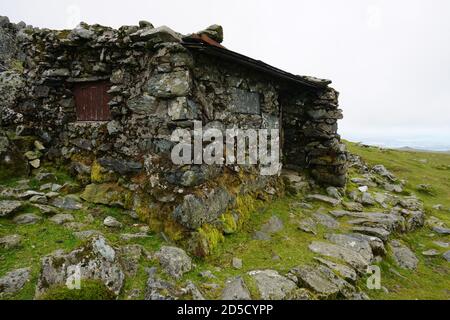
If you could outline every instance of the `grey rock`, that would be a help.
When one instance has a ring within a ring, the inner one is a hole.
[[[87,231],[74,232],[73,234],[77,239],[82,240],[86,240],[91,238],[93,237],[100,236],[103,234],[99,231],[95,230],[85,230]]]
[[[105,218],[103,223],[106,227],[113,228],[122,228],[123,225],[117,219],[113,217],[110,216]]]
[[[128,276],[133,277],[137,275],[139,268],[139,263],[142,257],[151,258],[151,255],[145,249],[145,248],[140,245],[126,245],[118,248],[117,252],[118,258],[124,272]]]
[[[313,218],[320,224],[330,229],[338,229],[340,226],[339,221],[338,223],[335,219],[328,215],[323,213],[317,212],[313,214]]]
[[[390,244],[393,256],[394,259],[397,265],[401,267],[406,269],[415,270],[417,267],[419,261],[415,255],[409,248],[402,244],[398,241],[394,240]]]
[[[376,187],[377,185],[376,183],[368,179],[364,178],[352,178],[351,181],[359,186],[365,186],[372,187]]]
[[[143,20],[139,21],[139,27],[142,28],[154,28],[153,24],[147,21]]]
[[[41,204],[38,204],[34,203],[33,206],[38,209],[43,214],[48,215],[52,215],[60,213],[58,212],[60,211],[56,208],[55,207]]]
[[[316,235],[317,233],[317,224],[311,217],[303,219],[299,222],[298,227],[299,229],[307,233],[310,233]]]
[[[34,224],[40,221],[42,218],[34,214],[23,214],[16,216],[13,220],[14,223],[20,225],[29,225]]]
[[[372,168],[372,171],[381,176],[387,178],[392,181],[395,181],[396,179],[396,177],[382,165],[377,165]]]
[[[409,196],[411,197],[406,197],[400,200],[400,204],[403,208],[408,209],[414,211],[419,211],[423,210],[423,204],[420,200],[413,196]]]
[[[361,202],[363,205],[367,205],[372,206],[370,205],[375,205],[375,200],[370,193],[366,192],[364,192],[363,194],[362,192]]]
[[[437,226],[435,226],[431,229],[435,232],[441,235],[449,235],[450,233],[450,229],[448,228]]]
[[[175,300],[178,294],[175,285],[171,282],[161,279],[157,274],[157,268],[152,268],[147,271],[149,275],[149,278],[147,282],[147,286],[145,296],[145,300],[153,301],[168,300]]]
[[[364,208],[360,203],[356,202],[343,202],[342,204],[345,209],[351,211],[356,212],[360,212],[364,210]]]
[[[368,242],[371,248],[374,255],[377,256],[384,256],[386,253],[386,249],[383,242],[380,238],[373,236],[357,233],[351,233],[353,234],[348,234],[350,237],[355,238],[359,240],[363,240]]]
[[[191,271],[192,267],[192,262],[191,258],[187,255],[185,251],[179,248],[175,247],[170,247],[164,246],[154,255],[159,262],[165,272],[174,278],[177,279],[181,278],[187,272]]]
[[[349,294],[355,290],[349,283],[339,277],[330,269],[323,265],[318,266],[301,266],[293,269],[289,272],[297,277],[299,286],[305,287],[313,291],[321,298],[330,299],[349,296]]]
[[[12,271],[8,273],[0,279],[0,297],[4,295],[13,294],[18,293],[25,285],[29,281],[30,277],[30,268],[23,268]]]
[[[147,233],[138,233],[134,234],[122,234],[120,235],[120,239],[123,241],[129,241],[142,239],[146,239],[150,237]]]
[[[62,225],[68,222],[72,222],[75,220],[73,216],[74,215],[68,214],[58,214],[49,219],[49,220],[59,225]]]
[[[49,201],[48,200],[46,196],[42,196],[39,195],[35,196],[34,196],[28,200],[32,203],[45,204]]]
[[[383,187],[386,191],[398,193],[402,193],[403,191],[403,187],[401,185],[386,183],[385,184],[384,182]]]
[[[319,258],[315,258],[315,260],[324,265],[335,272],[339,275],[345,280],[352,283],[355,283],[357,279],[357,274],[355,270],[345,265],[339,264],[336,263],[325,259]]]
[[[314,194],[312,195],[308,195],[306,198],[309,200],[322,202],[333,206],[338,206],[341,202],[341,201],[330,197],[318,194]]]
[[[363,234],[376,237],[380,239],[385,243],[388,239],[391,233],[385,229],[384,228],[364,227],[353,227],[352,230],[354,232]]]
[[[255,283],[260,295],[263,300],[283,300],[288,299],[294,294],[297,287],[296,283],[289,279],[285,277],[280,275],[277,271],[271,270],[258,270],[256,271],[252,271],[248,273],[253,279]]]
[[[234,269],[242,269],[243,265],[243,261],[241,259],[237,258],[233,258],[232,261],[232,265]]]
[[[45,196],[45,194],[43,193],[32,190],[27,190],[29,191],[26,191],[17,195],[18,198],[25,200],[25,199],[29,199],[34,196]]]
[[[52,69],[46,70],[43,74],[44,77],[50,77],[48,78],[59,77],[68,77],[70,76],[70,72],[69,70],[64,68],[59,68],[61,69]]]
[[[153,96],[161,98],[171,98],[187,96],[189,94],[191,86],[191,81],[190,76],[188,71],[177,71],[170,73],[156,74],[150,79],[148,87],[148,93]]]
[[[206,35],[215,41],[219,43],[222,43],[224,39],[224,34],[222,26],[218,25],[213,25],[202,31],[198,32],[198,34],[204,34]]]
[[[103,282],[114,294],[118,295],[121,291],[124,282],[125,276],[118,261],[115,250],[110,246],[102,236],[97,236],[82,247],[67,254],[60,250],[42,259],[42,264],[41,271],[36,288],[36,296],[38,297],[46,292],[47,288],[57,285],[64,285],[71,274],[71,270],[80,266],[81,279],[97,280]]]
[[[140,30],[135,34],[131,35],[132,37],[139,36],[141,41],[149,41],[155,44],[159,43],[180,42],[181,40],[180,36],[174,31],[167,26],[163,26],[156,28],[154,28],[151,26],[144,29]]]
[[[328,196],[329,196],[338,200],[341,200],[342,196],[337,188],[333,187],[329,187],[326,189]]]
[[[70,196],[60,197],[57,198],[52,201],[52,205],[58,208],[66,210],[79,210],[83,208],[83,206],[80,202],[77,197],[75,197],[68,195]]]
[[[370,262],[368,261],[356,251],[342,247],[337,245],[324,242],[317,242],[317,241],[310,244],[309,248],[312,252],[328,257],[339,259],[345,262],[359,272],[364,273],[366,270]]]
[[[423,251],[422,254],[424,256],[431,257],[438,256],[440,255],[439,251],[432,249],[431,250]]]
[[[442,248],[448,248],[450,245],[450,243],[449,242],[435,241],[433,243],[438,246]]]
[[[251,300],[251,296],[249,291],[242,277],[235,277],[237,278],[232,278],[227,280],[224,287],[221,298],[223,300]]]
[[[192,281],[188,281],[186,286],[184,289],[185,293],[191,296],[193,301],[201,301],[205,300],[204,296],[203,295],[197,287]]]
[[[326,239],[338,245],[357,252],[368,262],[372,262],[374,256],[372,251],[372,247],[370,246],[369,242],[364,239],[355,237],[351,235],[341,234],[332,234],[326,236]]]
[[[4,217],[9,215],[15,212],[20,209],[23,205],[23,203],[19,201],[15,201],[3,200],[4,201],[0,201],[0,217]]]
[[[272,216],[269,220],[269,221],[264,224],[261,229],[262,232],[268,234],[272,234],[280,232],[284,227],[284,225],[282,221],[279,217],[275,216]]]
[[[267,241],[271,240],[271,236],[268,234],[261,231],[257,231],[253,234],[252,239],[255,240],[263,241]]]
[[[0,248],[8,249],[12,249],[20,247],[22,242],[22,238],[20,235],[14,234],[12,235],[8,235],[1,238],[0,239]]]
[[[92,31],[87,29],[80,25],[81,26],[78,26],[74,29],[72,30],[70,35],[68,36],[73,39],[77,39],[92,40],[95,36],[95,32]]]
[[[222,188],[213,190],[203,198],[197,197],[191,194],[185,196],[183,203],[176,207],[173,213],[174,219],[184,226],[192,230],[196,230],[206,223],[214,221],[227,210],[228,206],[233,203],[235,199],[229,192]]]
[[[102,158],[98,160],[98,163],[103,167],[107,169],[118,173],[122,175],[132,174],[136,174],[142,171],[143,167],[143,165],[142,164],[138,162],[126,161],[118,159],[109,158],[105,157],[107,158]]]
[[[450,251],[448,251],[444,253],[443,256],[446,261],[450,262]]]

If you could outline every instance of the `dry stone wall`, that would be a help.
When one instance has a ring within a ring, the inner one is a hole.
[[[134,211],[156,231],[162,231],[175,241],[181,241],[198,255],[207,255],[226,233],[235,232],[251,206],[252,199],[272,197],[274,190],[282,190],[279,176],[260,176],[258,167],[227,165],[174,165],[170,158],[172,147],[171,134],[178,128],[194,129],[194,121],[200,121],[205,128],[230,129],[281,129],[285,135],[283,150],[286,165],[310,170],[319,182],[336,185],[345,185],[346,153],[337,134],[337,120],[343,116],[338,108],[338,93],[332,89],[299,88],[265,74],[188,49],[183,45],[182,36],[166,27],[154,28],[150,23],[142,21],[138,26],[125,26],[118,29],[81,23],[76,29],[59,31],[22,26],[18,28],[7,22],[2,23],[0,36],[7,34],[15,44],[0,52],[6,69],[0,73],[0,92],[9,92],[1,104],[2,138],[2,160],[6,152],[20,158],[31,149],[39,148],[22,171],[28,173],[28,166],[38,169],[43,160],[69,167],[85,189],[81,196],[86,201],[108,205],[118,205]],[[74,89],[79,83],[94,83],[105,80],[111,84],[109,88],[111,120],[104,122],[77,122]],[[213,26],[200,34],[205,34],[220,42],[223,38],[221,27]],[[23,145],[20,150],[10,148],[18,142]],[[7,51],[8,59],[3,58]]]

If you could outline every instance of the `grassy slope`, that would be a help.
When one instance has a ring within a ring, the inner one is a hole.
[[[295,266],[312,262],[314,257],[307,247],[311,241],[322,238],[326,231],[320,228],[317,237],[297,230],[297,221],[322,207],[328,210],[332,208],[314,203],[314,210],[309,211],[292,207],[293,203],[301,201],[301,195],[279,199],[269,203],[259,202],[260,206],[252,215],[250,220],[243,227],[242,232],[228,236],[220,248],[211,256],[204,260],[195,260],[196,268],[185,276],[183,280],[192,280],[197,283],[207,298],[220,298],[220,289],[209,289],[201,283],[215,283],[222,285],[228,277],[243,275],[248,271],[259,269],[274,269],[284,273]],[[449,299],[450,277],[448,264],[441,257],[425,258],[420,254],[424,250],[433,248],[444,251],[432,243],[436,240],[449,241],[449,238],[430,237],[431,230],[426,229],[400,237],[413,248],[420,260],[419,269],[414,273],[404,271],[394,266],[390,258],[382,263],[382,285],[389,290],[389,295],[382,291],[371,291],[367,292],[373,299]],[[415,186],[422,183],[432,184],[435,189],[436,196],[419,195],[424,200],[428,215],[436,216],[450,226],[450,212],[438,212],[430,207],[439,203],[450,209],[450,155],[393,151],[381,151],[377,148],[365,148],[349,143],[349,150],[362,156],[370,165],[383,164],[400,178],[407,180],[406,192],[415,192]],[[21,293],[11,298],[22,299],[32,299],[39,270],[41,257],[58,249],[72,250],[81,244],[69,231],[46,220],[34,226],[17,227],[11,223],[10,219],[0,218],[0,236],[13,233],[20,233],[25,239],[23,248],[7,251],[0,249],[0,277],[15,268],[32,266],[33,279]],[[101,230],[113,244],[119,244],[118,234],[129,232],[138,232],[138,227],[133,225],[133,221],[118,209],[90,206],[92,207],[73,213],[77,221],[86,222],[87,214],[93,214],[95,221],[86,228]],[[252,233],[272,216],[276,215],[282,219],[285,225],[284,229],[269,241],[260,241],[252,240]],[[144,289],[146,280],[144,268],[154,263],[142,261],[138,275],[126,281],[124,291],[134,288]],[[103,220],[107,215],[112,215],[124,223],[127,227],[119,232],[111,232],[101,225]],[[131,242],[141,244],[150,251],[156,250],[164,243],[157,235],[147,240],[141,240]],[[241,258],[245,262],[242,270],[232,269],[231,262],[233,257]],[[211,280],[201,279],[198,272],[211,270],[219,279]],[[244,276],[254,297],[258,297],[256,291],[252,285],[249,278]],[[348,227],[343,219],[341,223],[344,230]],[[419,159],[427,159],[428,163],[422,163]],[[359,285],[364,291],[364,280]],[[25,208],[27,212],[31,212],[32,208]],[[349,183],[349,189],[356,187]],[[126,298],[126,292],[119,297]],[[142,298],[143,292],[136,298]]]
[[[365,148],[353,143],[347,143],[349,150],[353,153],[360,155],[369,165],[383,164],[401,179],[407,180],[405,191],[417,194],[424,201],[427,217],[435,216],[450,226],[450,211],[435,211],[432,207],[437,204],[441,204],[446,208],[450,208],[450,155],[442,153],[409,152],[392,150],[381,150],[377,148]],[[450,241],[449,237],[432,236],[433,232],[427,227],[421,230],[401,237],[404,242],[409,244],[420,260],[418,272],[409,272],[395,267],[390,259],[382,263],[382,285],[389,289],[389,294],[379,291],[368,292],[375,299],[450,299],[450,272],[449,263],[440,257],[425,257],[420,253],[429,249],[435,249],[441,252],[448,250],[436,246],[433,242],[438,240],[446,242]],[[430,184],[436,192],[434,196],[429,195],[418,192],[416,187],[420,184]],[[401,276],[389,271],[393,269],[398,272]]]

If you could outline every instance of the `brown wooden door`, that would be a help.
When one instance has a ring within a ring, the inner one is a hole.
[[[89,83],[75,84],[73,91],[75,97],[77,121],[107,121],[111,120],[111,115],[108,103],[110,98],[107,92],[110,86],[108,82],[93,82]]]

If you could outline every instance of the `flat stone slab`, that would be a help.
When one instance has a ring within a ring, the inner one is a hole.
[[[365,259],[362,255],[355,251],[338,245],[324,242],[315,241],[310,244],[309,248],[312,252],[328,257],[335,258],[341,260],[345,262],[358,271],[362,273],[366,271],[368,266],[370,262]]]
[[[2,200],[4,201],[0,201],[0,217],[4,217],[9,215],[15,212],[21,208],[24,202],[18,201]]]
[[[308,195],[307,194],[306,199],[313,201],[317,201],[325,203],[331,205],[335,207],[339,205],[341,202],[341,200],[335,199],[331,197],[323,195],[318,194],[314,194],[312,195]]]
[[[443,227],[435,226],[434,228],[433,226],[433,231],[439,234],[444,235],[449,235],[450,233],[450,229]]]
[[[289,298],[292,293],[297,289],[297,284],[291,280],[285,277],[280,275],[277,271],[271,270],[258,270],[247,273],[252,277],[255,282],[260,295],[263,300],[283,300]]]
[[[393,256],[394,259],[397,265],[402,268],[412,270],[416,270],[419,261],[413,252],[407,247],[398,241],[394,240],[390,244]]]
[[[251,300],[251,296],[249,291],[242,277],[235,277],[237,278],[232,278],[227,280],[224,287],[221,298],[223,300]]]
[[[12,249],[16,248],[20,246],[22,241],[22,237],[20,235],[14,234],[12,235],[8,235],[1,238],[0,239],[0,248],[8,249]]]
[[[328,260],[316,257],[315,260],[329,268],[334,271],[341,276],[345,280],[353,283],[356,282],[357,278],[357,274],[355,270],[347,266],[342,264],[338,264]]]
[[[337,229],[340,227],[340,223],[330,216],[324,213],[321,213],[317,212],[313,214],[313,218],[320,224],[330,229]]]
[[[8,273],[0,279],[0,297],[4,294],[14,294],[18,292],[23,288],[30,277],[30,268],[22,268],[24,269],[19,269],[12,271]]]
[[[20,214],[22,215],[16,216],[13,220],[13,222],[19,225],[29,225],[34,224],[40,221],[42,218],[34,214]]]
[[[68,222],[72,222],[75,220],[73,215],[69,214],[58,214],[49,219],[49,220],[56,224],[61,225],[62,225]]]
[[[364,235],[374,236],[381,239],[384,243],[385,242],[387,241],[391,233],[385,229],[381,228],[371,227],[355,227],[351,230],[356,233],[366,234]]]
[[[357,252],[366,260],[370,262],[372,261],[374,257],[371,246],[370,246],[369,242],[364,239],[359,239],[350,235],[342,234],[332,234],[326,236],[326,239],[334,243],[335,244]]]

